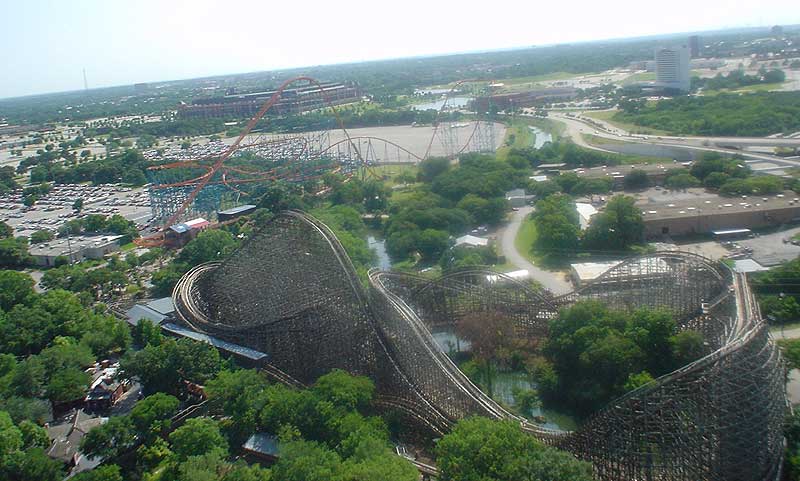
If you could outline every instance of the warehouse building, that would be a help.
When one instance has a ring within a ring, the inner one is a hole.
[[[45,243],[35,244],[30,247],[29,252],[37,265],[45,267],[55,266],[57,258],[65,261],[74,263],[87,259],[100,259],[107,255],[120,249],[119,240],[124,236],[118,235],[108,236],[74,236],[58,238]]]
[[[645,227],[645,238],[652,239],[667,236],[673,237],[700,234],[707,234],[717,231],[746,228],[755,229],[800,222],[800,200],[792,191],[772,196],[746,196],[731,198],[717,196],[666,203],[639,203]]]
[[[558,87],[556,88],[545,88],[516,93],[499,94],[488,96],[483,96],[475,98],[470,104],[472,110],[478,112],[486,112],[495,108],[499,111],[504,111],[519,108],[530,107],[546,101],[557,101],[570,100],[578,96],[578,89],[570,87]]]
[[[324,84],[289,88],[282,91],[279,98],[270,110],[270,114],[295,114],[322,108],[331,105],[338,105],[356,102],[361,99],[361,92],[359,88],[353,85],[347,85],[340,83],[322,83]],[[191,104],[182,103],[177,111],[182,118],[227,118],[250,117],[256,114],[264,103],[270,99],[278,91],[266,91],[242,94],[231,94],[220,97],[194,99]]]

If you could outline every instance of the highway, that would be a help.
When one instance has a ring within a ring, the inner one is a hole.
[[[565,135],[570,137],[579,146],[607,153],[618,153],[586,142],[582,134],[592,135],[619,143],[629,143],[681,149],[729,154],[739,154],[745,156],[747,163],[768,162],[776,165],[761,169],[755,168],[754,170],[770,173],[774,170],[789,168],[800,168],[800,159],[792,159],[764,153],[744,151],[718,145],[757,146],[769,146],[776,147],[781,146],[800,147],[800,138],[783,139],[769,138],[725,137],[697,137],[651,136],[633,135],[609,124],[607,122],[577,117],[569,117],[563,113],[553,112],[548,117],[562,123],[566,126]]]

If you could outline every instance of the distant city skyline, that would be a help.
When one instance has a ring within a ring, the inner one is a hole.
[[[515,48],[538,45],[671,34],[730,28],[800,24],[800,13],[794,0],[773,0],[730,7],[729,2],[718,0],[699,2],[676,0],[659,9],[657,15],[634,0],[611,0],[607,2],[575,2],[565,11],[560,4],[520,2],[466,5],[456,11],[451,4],[408,0],[389,7],[386,3],[351,0],[336,2],[305,2],[302,8],[291,2],[262,2],[238,0],[219,2],[208,0],[162,2],[147,0],[132,2],[29,0],[25,2],[8,2],[0,7],[0,98],[83,89],[85,67],[90,88],[312,66],[384,59]]]

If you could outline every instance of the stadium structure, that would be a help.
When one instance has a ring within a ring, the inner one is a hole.
[[[261,352],[260,369],[282,382],[296,386],[310,383],[334,367],[372,378],[377,386],[377,407],[402,412],[423,430],[441,436],[459,419],[473,415],[515,420],[521,428],[542,441],[592,463],[596,480],[758,481],[779,479],[783,448],[782,424],[786,409],[784,365],[759,312],[746,278],[722,264],[691,253],[668,251],[628,259],[572,293],[557,297],[535,290],[502,274],[480,269],[455,272],[433,279],[395,272],[370,271],[365,288],[342,245],[328,227],[303,212],[289,211],[274,217],[225,261],[200,265],[184,275],[173,292],[178,320],[189,328]],[[582,299],[596,299],[616,308],[660,307],[674,312],[680,328],[702,331],[707,347],[704,357],[615,399],[572,432],[548,430],[508,411],[474,385],[438,346],[431,333],[431,326],[457,322],[467,314],[504,315],[513,320],[522,336],[546,337],[549,322],[560,309]]]

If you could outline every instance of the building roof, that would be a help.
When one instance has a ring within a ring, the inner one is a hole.
[[[579,220],[581,229],[585,230],[589,225],[591,217],[595,215],[598,211],[592,204],[576,202],[576,209],[579,215]]]
[[[126,311],[126,317],[129,324],[136,326],[141,319],[148,319],[152,321],[156,324],[159,324],[165,320],[168,316],[158,312],[153,309],[148,307],[145,305],[137,304]]]
[[[548,179],[546,175],[533,175],[535,176],[530,176],[529,179],[532,180],[536,182],[542,182],[548,180]]]
[[[570,267],[579,280],[583,282],[593,280],[597,278],[610,269],[621,263],[623,261],[617,260],[616,261],[577,263],[571,264]]]
[[[529,278],[530,274],[528,270],[523,269],[504,273],[503,274],[508,277],[515,280],[525,280]],[[500,275],[493,275],[491,274],[486,276],[487,281],[490,283],[495,283],[502,279]]]
[[[279,453],[278,446],[278,438],[272,434],[264,433],[253,433],[242,446],[243,449],[249,451],[260,454],[277,457]]]
[[[505,196],[507,197],[505,198],[520,197],[526,197],[525,190],[521,188],[517,188],[519,189],[514,189],[510,191],[506,192]]]
[[[43,243],[30,245],[29,253],[33,256],[47,256],[51,257],[66,256],[71,252],[73,256],[80,255],[80,253],[86,249],[103,247],[115,243],[124,236],[118,235],[105,235],[103,236],[74,236],[59,238]]]
[[[735,260],[733,269],[737,272],[742,273],[747,273],[764,271],[769,270],[768,268],[763,266],[756,261],[752,259],[743,259],[739,260]]]
[[[106,422],[108,418],[90,416],[82,410],[77,410],[72,422],[48,427],[46,430],[52,442],[51,446],[47,451],[48,456],[68,464],[75,463],[76,467],[71,473],[76,473],[93,467],[100,463],[101,459],[89,459],[81,455],[79,449],[81,439],[93,428],[101,425]]]
[[[784,209],[797,209],[797,215],[800,216],[800,198],[793,192],[787,191],[782,194],[765,196],[755,195],[732,197],[711,196],[697,199],[657,202],[637,203],[637,207],[642,209],[643,221],[662,219],[693,217],[703,215],[719,215],[730,214],[745,211],[756,211],[765,212]]]
[[[470,235],[465,235],[456,239],[456,246],[465,245],[474,247],[481,246],[487,246],[489,241],[487,238],[478,237]]]
[[[184,224],[190,227],[191,228],[198,228],[207,226],[209,223],[205,218],[199,217],[200,218],[193,219],[185,222]]]
[[[146,303],[147,307],[161,314],[166,315],[173,313],[175,310],[175,306],[172,297],[168,296],[163,298],[157,299],[152,300]]]
[[[236,344],[221,340],[215,337],[200,333],[172,323],[164,323],[160,326],[168,332],[184,337],[198,341],[207,343],[219,349],[256,361],[260,360],[267,357],[265,353]]]
[[[183,223],[179,223],[171,226],[168,228],[173,231],[180,234],[184,233],[190,230],[191,229],[187,224]]]
[[[622,263],[622,260],[615,260],[613,261],[598,262],[576,263],[570,265],[571,269],[575,275],[581,282],[585,282],[593,280],[599,277],[611,269]],[[670,266],[665,262],[663,258],[655,257],[650,257],[640,260],[645,269],[657,272],[669,272]]]
[[[217,215],[233,215],[238,214],[252,210],[258,206],[249,204],[245,204],[240,206],[220,211],[218,211]]]

